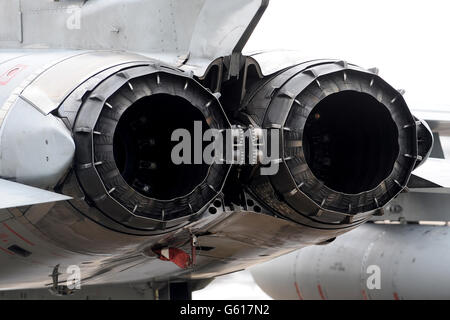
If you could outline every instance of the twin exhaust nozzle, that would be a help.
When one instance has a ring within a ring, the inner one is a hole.
[[[263,80],[251,90],[243,100],[238,120],[229,120],[217,97],[203,87],[194,79],[180,72],[163,70],[153,67],[137,67],[127,71],[126,76],[111,77],[98,86],[80,109],[75,128],[84,127],[94,128],[91,135],[76,131],[78,174],[79,181],[96,206],[127,226],[143,229],[169,228],[200,214],[220,195],[233,167],[241,167],[248,173],[241,183],[249,194],[264,207],[296,222],[335,225],[355,224],[380,209],[405,188],[412,171],[429,152],[432,143],[419,145],[417,136],[428,137],[429,133],[420,126],[410,112],[400,92],[390,86],[375,73],[343,62],[322,60],[299,64]]]

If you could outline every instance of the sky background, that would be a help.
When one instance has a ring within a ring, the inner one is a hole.
[[[450,1],[446,0],[419,1],[415,0],[379,0],[375,1],[359,0],[316,0],[312,1],[292,0],[271,0],[269,7],[246,47],[246,52],[265,50],[297,50],[306,58],[338,58],[367,68],[376,67],[380,68],[380,75],[395,88],[406,90],[405,98],[411,109],[431,109],[450,110]],[[269,297],[254,283],[250,273],[246,271],[218,278],[207,288],[193,294],[193,299],[268,299]]]
[[[375,1],[359,0],[316,0],[312,1],[292,0],[272,0],[265,14],[246,47],[246,51],[282,49],[297,50],[307,58],[338,58],[367,68],[379,67],[381,76],[396,88],[406,90],[405,98],[412,108],[423,108],[433,106],[450,105],[450,23],[450,1],[446,0],[419,1],[415,0],[379,0]]]

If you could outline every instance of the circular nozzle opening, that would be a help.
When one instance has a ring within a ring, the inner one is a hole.
[[[129,230],[148,234],[177,227],[187,223],[193,217],[202,214],[220,194],[230,169],[230,165],[205,161],[195,150],[202,150],[211,143],[202,141],[206,131],[211,129],[220,131],[229,128],[230,124],[216,96],[200,85],[196,80],[180,71],[156,64],[152,65],[138,65],[108,76],[87,96],[78,113],[74,128],[74,136],[77,147],[76,160],[76,172],[78,181],[90,204],[97,209],[95,214],[101,221],[115,230]]]
[[[209,166],[202,161],[201,164],[186,163],[180,164],[175,164],[172,158],[172,150],[178,143],[187,143],[188,149],[183,151],[194,155],[193,144],[195,122],[201,123],[201,135],[209,127],[202,112],[188,101],[180,97],[167,94],[155,94],[138,100],[124,112],[120,119],[114,134],[113,148],[114,152],[114,159],[121,175],[131,187],[141,194],[147,197],[162,200],[168,200],[183,196],[189,193],[205,179],[208,173]],[[189,141],[172,141],[172,135],[175,130],[181,130],[188,134]],[[190,161],[191,156],[187,155]]]
[[[304,132],[304,152],[307,163],[314,175],[328,187],[338,192],[349,194],[356,194],[374,189],[391,174],[399,152],[398,131],[389,111],[385,106],[369,94],[355,91],[342,91],[328,96],[318,103],[311,112],[306,122]]]

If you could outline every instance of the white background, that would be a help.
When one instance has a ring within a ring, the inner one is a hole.
[[[246,48],[247,52],[279,49],[298,50],[307,58],[338,58],[367,68],[378,67],[383,78],[398,89],[406,89],[405,99],[412,109],[431,109],[450,110],[450,1],[446,0],[379,0],[375,1],[359,0],[316,0],[312,1],[292,0],[272,0],[266,12]],[[249,272],[244,272],[218,278],[207,288],[194,294],[193,299],[263,299],[268,298],[254,283]]]
[[[406,89],[405,98],[412,108],[425,108],[432,106],[450,105],[450,1],[446,0],[379,0],[375,1],[359,0],[316,0],[312,1],[292,0],[272,0],[266,12],[246,48],[247,51],[282,49],[297,50],[309,58],[339,58],[366,68],[378,67],[382,77],[398,89]]]

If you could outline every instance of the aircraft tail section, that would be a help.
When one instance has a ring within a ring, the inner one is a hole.
[[[0,0],[0,48],[15,48],[77,49],[108,50],[123,50],[141,53],[174,65],[181,66],[187,62],[199,69],[193,68],[196,73],[204,71],[212,60],[241,51],[268,5],[269,0],[229,0],[225,1],[209,0],[93,0],[58,1],[38,0],[23,0],[12,3],[8,0]]]

